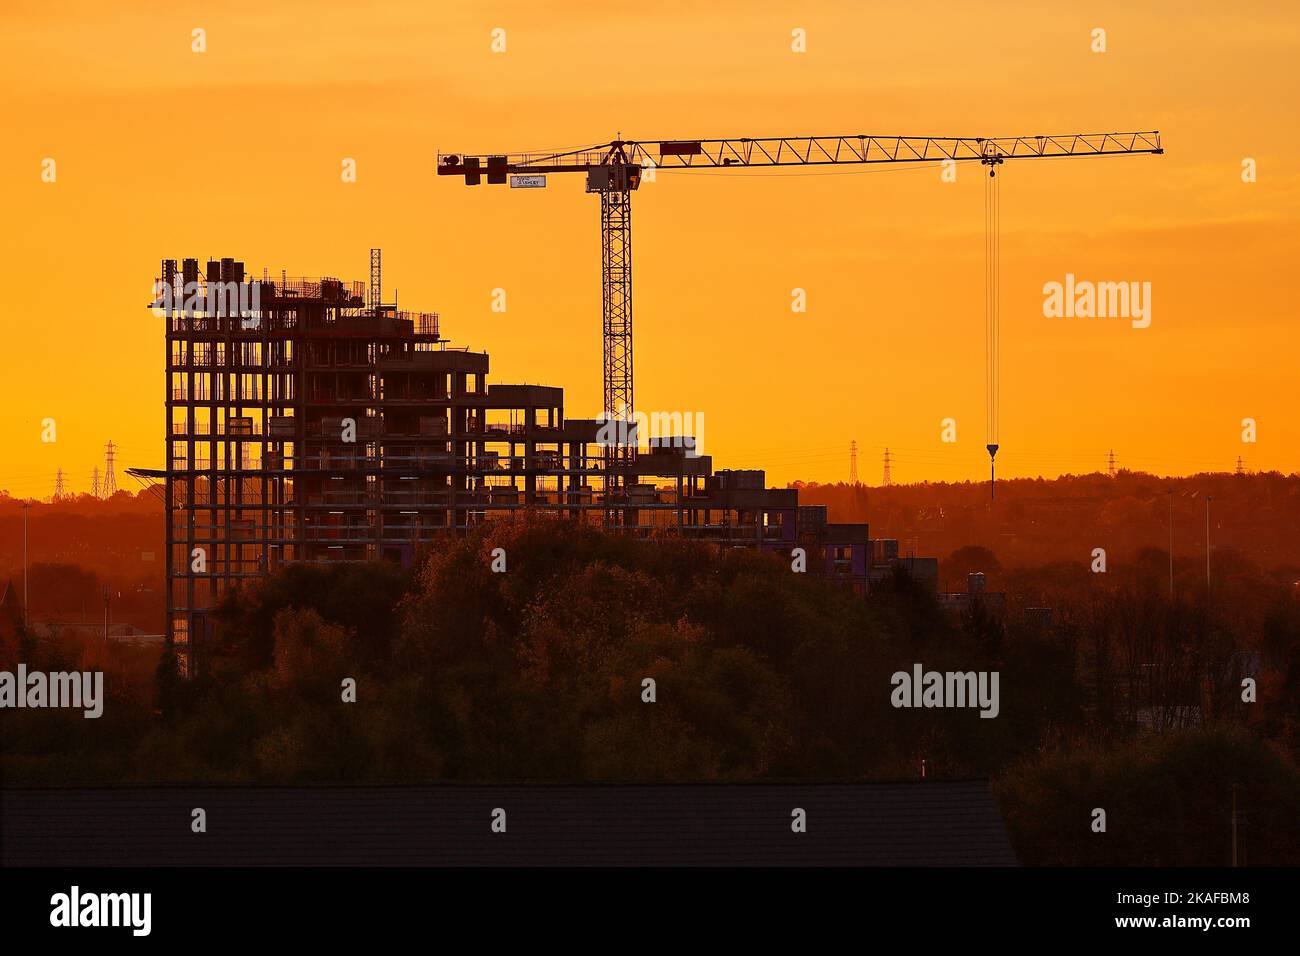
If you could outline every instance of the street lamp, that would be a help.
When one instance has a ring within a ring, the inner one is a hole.
[[[1212,496],[1207,495],[1206,500],[1206,567],[1207,595],[1210,587],[1210,504],[1212,500]]]
[[[1174,596],[1174,570],[1173,547],[1173,490],[1171,487],[1168,491],[1168,498],[1169,520],[1168,524],[1169,536],[1169,580],[1170,598],[1172,603]]]
[[[23,600],[22,620],[25,631],[28,625],[28,512],[30,508],[30,502],[24,501],[22,505],[23,513]]]

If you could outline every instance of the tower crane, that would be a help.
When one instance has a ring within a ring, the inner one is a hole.
[[[485,154],[438,153],[437,174],[462,177],[466,185],[482,184],[522,186],[544,185],[546,174],[578,173],[586,176],[586,192],[599,194],[601,209],[603,366],[604,416],[624,420],[633,411],[632,272],[631,194],[641,185],[643,169],[710,169],[900,163],[974,162],[988,167],[991,182],[986,191],[985,244],[985,307],[988,395],[987,448],[990,458],[992,488],[993,461],[997,451],[999,259],[997,167],[1009,160],[1133,154],[1163,154],[1159,131],[1044,135],[1016,137],[936,137],[851,135],[713,139],[621,140],[562,152]],[[630,463],[634,449],[621,441],[609,451],[611,472]]]

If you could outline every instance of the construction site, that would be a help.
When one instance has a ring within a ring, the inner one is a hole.
[[[645,537],[668,533],[787,554],[803,546],[809,571],[829,573],[864,594],[873,562],[866,524],[829,524],[824,507],[799,507],[797,490],[766,488],[764,471],[714,470],[710,456],[697,454],[691,436],[657,437],[638,449],[635,424],[626,422],[616,443],[603,438],[604,420],[566,417],[562,387],[489,383],[489,354],[452,346],[442,335],[437,313],[405,311],[383,302],[380,250],[371,250],[371,283],[321,279],[246,279],[244,263],[229,258],[209,261],[201,273],[198,259],[163,260],[159,288],[204,290],[204,308],[171,309],[166,317],[166,467],[130,469],[135,476],[160,482],[166,510],[167,635],[183,677],[194,675],[192,647],[210,633],[209,613],[225,590],[273,572],[287,563],[391,560],[409,566],[421,546],[522,509],[543,516],[593,523],[617,532]],[[252,286],[253,294],[215,304],[217,284]],[[897,545],[877,544],[881,561],[897,559]]]
[[[871,580],[902,564],[934,589],[938,562],[899,554],[896,541],[871,542],[866,524],[831,524],[824,506],[799,506],[797,489],[769,489],[762,470],[717,470],[688,434],[639,436],[633,387],[632,196],[654,171],[892,164],[975,164],[986,169],[984,234],[987,445],[992,500],[998,439],[1000,343],[1000,169],[1007,161],[1163,153],[1160,136],[1154,131],[998,138],[869,136],[617,141],[565,152],[481,155],[439,154],[436,173],[471,186],[509,184],[511,190],[544,188],[549,175],[577,174],[600,200],[604,409],[597,419],[567,418],[559,386],[488,384],[489,355],[449,346],[435,313],[405,311],[384,301],[381,251],[372,248],[368,283],[332,279],[248,278],[240,260],[163,260],[152,307],[166,316],[166,467],[129,470],[137,478],[163,481],[167,521],[168,638],[184,677],[195,673],[195,649],[210,631],[209,613],[224,590],[290,563],[391,560],[409,564],[421,546],[515,511],[586,522],[636,537],[673,534],[785,554],[807,571],[830,574],[864,595]]]

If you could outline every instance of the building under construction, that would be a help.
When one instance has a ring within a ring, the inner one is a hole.
[[[409,563],[420,546],[520,509],[642,536],[663,532],[785,553],[805,547],[809,571],[835,574],[864,594],[874,561],[866,525],[828,524],[824,507],[799,507],[797,489],[768,489],[763,471],[717,471],[688,436],[657,437],[631,453],[612,454],[603,420],[566,418],[561,387],[488,383],[489,355],[451,346],[440,331],[438,314],[400,310],[382,301],[379,250],[372,250],[370,284],[333,279],[249,278],[239,260],[163,260],[154,309],[166,315],[166,466],[162,470],[133,469],[135,475],[162,480],[167,517],[168,637],[184,677],[194,674],[193,648],[208,634],[208,615],[223,591],[288,563],[387,560]]]

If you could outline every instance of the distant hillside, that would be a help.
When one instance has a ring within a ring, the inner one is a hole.
[[[990,502],[988,483],[928,483],[875,487],[795,482],[802,504],[827,504],[831,521],[869,521],[873,537],[899,538],[902,550],[943,558],[963,546],[978,545],[993,550],[1004,567],[1087,561],[1093,548],[1105,547],[1109,559],[1130,557],[1146,547],[1168,552],[1172,489],[1174,555],[1181,560],[1205,557],[1206,497],[1210,495],[1210,538],[1213,552],[1237,551],[1263,570],[1300,577],[1300,475],[1215,473],[1181,478],[1163,478],[1145,473],[1121,471],[1114,478],[1098,473],[1049,479],[1016,479],[997,482],[995,501]]]
[[[52,502],[31,501],[28,513],[28,587],[32,621],[102,621],[104,585],[111,589],[113,622],[128,623],[147,630],[160,630],[164,623],[164,530],[162,501],[147,489],[135,494],[122,490],[106,501],[85,494]],[[12,580],[21,595],[23,560],[23,502],[0,491],[0,580]]]

